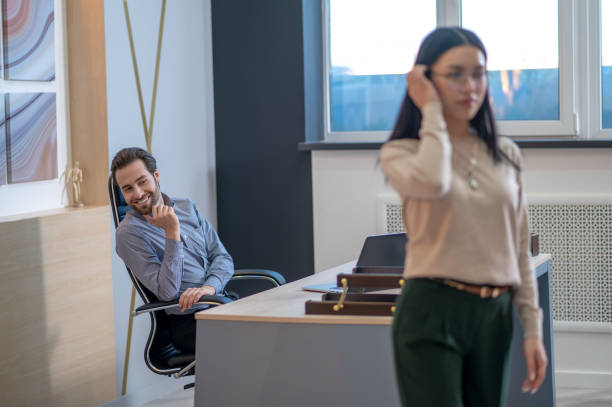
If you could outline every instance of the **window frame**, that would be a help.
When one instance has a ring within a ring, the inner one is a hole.
[[[586,69],[588,72],[585,79],[585,88],[590,90],[584,98],[585,99],[582,103],[582,111],[588,112],[587,119],[583,125],[583,130],[595,138],[612,138],[612,129],[603,129],[602,124],[603,118],[601,68],[602,70],[602,41],[601,28],[602,24],[601,7],[601,0],[596,0],[592,1],[578,2],[579,11],[586,23],[587,29],[583,32],[581,44],[585,51]]]
[[[540,120],[518,121],[497,120],[499,134],[518,139],[542,138],[563,140],[574,139],[599,139],[612,137],[612,129],[601,129],[601,33],[600,0],[558,0],[559,77],[559,120],[549,121]],[[383,142],[388,138],[389,131],[357,131],[345,132],[331,131],[330,80],[331,65],[330,48],[330,0],[321,0],[323,24],[323,75],[324,141],[329,142]],[[436,0],[437,26],[460,25],[461,19],[461,0]]]

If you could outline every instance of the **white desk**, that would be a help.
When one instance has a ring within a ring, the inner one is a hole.
[[[303,291],[301,286],[334,282],[339,272],[350,272],[355,262],[345,264],[291,283],[222,306],[197,313],[197,333],[195,406],[232,406],[292,407],[324,405],[343,406],[400,406],[396,387],[391,342],[391,317],[361,316],[305,315],[305,302],[310,299],[319,301],[322,294]],[[541,255],[533,259],[541,286],[543,276],[546,281],[545,292],[549,292],[549,255]],[[515,391],[520,394],[520,385],[511,391],[511,400]],[[550,315],[550,305],[543,310]],[[520,381],[524,376],[524,370],[520,370]],[[538,406],[553,406],[539,402]]]

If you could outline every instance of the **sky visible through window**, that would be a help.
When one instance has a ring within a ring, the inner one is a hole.
[[[488,69],[492,71],[509,70],[547,69],[558,68],[559,59],[558,44],[558,17],[557,0],[508,0],[502,1],[480,0],[462,0],[462,25],[476,33],[484,43],[488,54]]]
[[[420,42],[425,35],[436,27],[436,10],[435,1],[409,0],[330,0],[330,12],[331,64],[332,68],[341,69],[353,75],[373,75],[406,73],[413,64]]]
[[[347,68],[354,75],[406,73],[413,64],[420,41],[436,26],[436,16],[435,1],[425,2],[417,0],[330,0],[331,66]],[[557,0],[511,0],[503,1],[481,0],[462,0],[462,10],[463,26],[474,31],[483,41],[489,55],[489,70],[526,69],[545,69],[558,67],[558,37]],[[604,59],[612,59],[612,52],[607,50]],[[518,44],[529,44],[529,46],[515,46]],[[497,15],[504,18],[490,18]],[[611,31],[610,24],[605,29]]]

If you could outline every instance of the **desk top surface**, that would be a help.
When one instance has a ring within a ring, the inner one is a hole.
[[[239,300],[225,305],[198,312],[195,317],[199,320],[216,320],[258,322],[332,324],[351,325],[355,324],[362,325],[390,325],[393,317],[369,316],[331,315],[305,315],[305,302],[309,300],[321,301],[322,293],[303,291],[302,286],[331,283],[336,282],[336,275],[343,272],[350,273],[355,264],[355,260],[344,264],[290,283]],[[541,254],[531,259],[534,268],[551,259],[549,254]]]

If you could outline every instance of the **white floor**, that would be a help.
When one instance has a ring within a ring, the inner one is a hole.
[[[557,388],[557,407],[612,407],[612,389],[604,390],[569,388]],[[167,396],[143,405],[142,407],[193,407],[194,401],[194,388],[191,389],[178,391]]]
[[[608,407],[612,406],[612,389],[590,389],[568,388],[557,388],[557,407],[572,407],[576,406],[585,407]]]
[[[142,407],[194,407],[194,388],[185,390],[180,390],[176,392],[172,393],[167,396],[150,402],[143,405]]]

